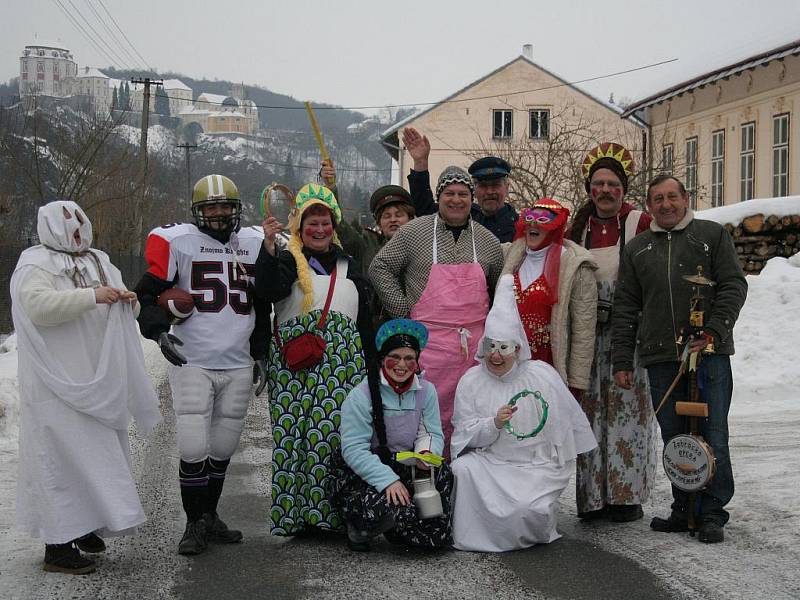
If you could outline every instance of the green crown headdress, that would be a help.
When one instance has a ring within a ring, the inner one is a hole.
[[[295,200],[295,204],[298,216],[302,215],[305,209],[315,204],[322,204],[332,211],[334,218],[336,224],[340,223],[342,218],[341,210],[335,197],[332,191],[325,186],[312,184],[307,184],[298,191]]]

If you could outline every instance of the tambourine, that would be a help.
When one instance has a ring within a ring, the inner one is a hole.
[[[539,391],[531,391],[526,389],[515,395],[509,400],[508,405],[514,407],[519,399],[532,395],[532,396],[541,403],[542,413],[541,419],[537,427],[528,433],[519,433],[515,431],[510,421],[506,421],[504,427],[507,432],[512,435],[518,440],[522,440],[534,437],[542,431],[547,421],[549,409],[549,405]]]
[[[687,434],[681,434],[672,438],[666,443],[663,453],[663,465],[668,478],[675,487],[687,492],[694,492],[704,489],[714,476],[716,466],[713,450],[702,438]]]
[[[294,192],[286,185],[281,183],[272,183],[261,192],[259,208],[262,220],[269,216],[275,217],[280,223],[287,224],[291,215],[295,208]]]

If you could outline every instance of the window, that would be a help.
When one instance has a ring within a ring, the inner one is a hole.
[[[40,61],[38,62],[37,63],[37,80],[44,80],[45,71],[45,67],[44,62]]]
[[[513,119],[511,110],[493,110],[493,138],[512,138],[512,123]]]
[[[789,114],[782,114],[773,117],[773,196],[776,197],[788,195],[788,176],[789,154]]]
[[[538,110],[529,110],[529,136],[533,139],[547,139],[549,136],[549,120],[550,114],[548,109],[540,109]]]
[[[740,200],[743,201],[754,198],[755,134],[755,122],[746,123],[741,126],[740,174]]]
[[[697,205],[697,149],[698,139],[696,136],[691,138],[686,138],[686,165],[685,180],[687,193],[689,194],[691,208],[695,209]]]
[[[722,206],[724,202],[724,149],[725,137],[724,130],[716,130],[712,134],[711,171],[711,199],[712,207]]]
[[[27,81],[28,77],[28,65],[26,60],[22,60],[22,79]]]
[[[665,144],[662,148],[662,162],[661,171],[667,174],[672,174],[674,161],[673,144]]]
[[[60,72],[59,65],[56,61],[53,64],[53,80],[57,82],[60,78]]]

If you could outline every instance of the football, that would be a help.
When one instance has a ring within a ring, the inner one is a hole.
[[[188,292],[180,288],[172,287],[161,293],[158,299],[158,304],[167,314],[171,322],[175,323],[179,323],[190,317],[195,310],[194,299]]]

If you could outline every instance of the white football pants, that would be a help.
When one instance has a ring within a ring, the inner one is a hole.
[[[185,365],[181,367],[171,366],[169,370],[169,381],[172,393],[173,408],[176,415],[177,440],[180,459],[186,462],[200,462],[209,457],[220,460],[230,459],[238,446],[249,402],[252,395],[253,375],[252,367],[223,370],[211,370]]]

